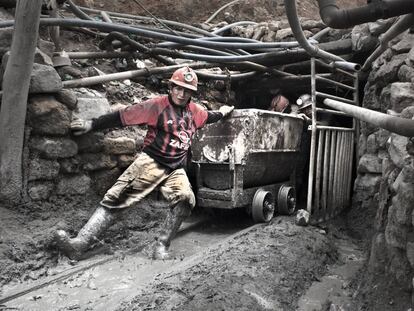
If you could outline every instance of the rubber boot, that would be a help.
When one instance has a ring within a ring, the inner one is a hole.
[[[171,209],[166,218],[162,226],[162,230],[156,240],[152,245],[149,250],[149,254],[152,259],[165,260],[171,258],[170,254],[168,250],[172,240],[176,235],[181,225],[185,218],[189,215],[191,211],[189,207],[187,202],[179,202],[175,207]]]
[[[75,238],[70,238],[66,231],[62,230],[58,230],[55,234],[55,238],[57,245],[58,249],[62,251],[69,258],[74,260],[78,260],[85,251],[90,247],[91,243],[97,239],[109,226],[111,226],[115,218],[113,213],[106,208],[101,206],[96,209],[94,213]]]

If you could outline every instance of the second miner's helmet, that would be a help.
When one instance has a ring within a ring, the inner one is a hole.
[[[310,94],[303,94],[298,98],[296,102],[299,107],[299,110],[303,110],[303,109],[307,108],[312,105],[312,98]]]
[[[197,75],[196,74],[191,68],[187,67],[182,67],[184,68],[177,69],[172,75],[169,81],[172,83],[177,85],[188,89],[193,91],[197,91],[198,79]]]

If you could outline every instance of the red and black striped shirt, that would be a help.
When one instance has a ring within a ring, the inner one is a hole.
[[[209,116],[209,112],[200,106],[190,101],[185,107],[181,107],[171,104],[168,96],[160,96],[126,108],[120,111],[120,117],[123,126],[138,125],[148,124],[148,130],[144,142],[144,147],[143,151],[149,155],[161,164],[174,169],[180,167],[185,163],[189,147],[191,146],[192,139],[197,129],[203,127],[206,123]]]

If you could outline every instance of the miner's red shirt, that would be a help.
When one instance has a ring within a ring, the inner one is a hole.
[[[148,130],[145,138],[143,151],[149,155],[161,164],[174,169],[183,165],[186,159],[188,150],[191,145],[192,139],[197,129],[203,127],[206,123],[208,116],[208,112],[200,106],[192,102],[181,108],[170,103],[168,96],[160,96],[129,107],[120,111],[120,115],[121,121],[124,126],[137,125],[148,125]]]

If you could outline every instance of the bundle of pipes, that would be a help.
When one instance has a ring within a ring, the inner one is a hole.
[[[213,62],[220,66],[236,71],[224,74],[210,74],[203,71],[197,72],[202,79],[211,79],[232,80],[248,78],[262,72],[277,76],[292,76],[292,74],[278,70],[273,66],[309,59],[307,53],[302,49],[298,48],[298,42],[277,42],[265,43],[257,40],[235,37],[223,37],[219,35],[234,26],[249,24],[254,22],[239,22],[225,26],[211,32],[189,25],[167,20],[162,20],[152,17],[137,16],[103,11],[76,6],[72,1],[68,0],[65,7],[79,19],[61,18],[42,18],[41,25],[50,26],[59,26],[94,29],[107,33],[100,47],[106,52],[80,53],[71,52],[67,55],[72,58],[98,58],[135,56],[139,54],[152,57],[161,63],[170,66],[178,63],[171,58],[198,61]],[[344,53],[344,40],[338,43],[338,48],[333,44],[324,48],[332,49],[342,54],[351,52],[351,42],[347,40]],[[147,46],[131,39],[128,35],[134,34],[138,37],[157,42]],[[133,25],[138,21],[155,21],[164,29],[140,25]],[[118,43],[129,48],[118,52],[113,50],[119,47]],[[0,27],[10,26],[12,22],[2,22]],[[309,42],[315,45],[317,40],[310,38]],[[96,21],[100,17],[104,21]],[[93,17],[87,15],[93,13]]]

